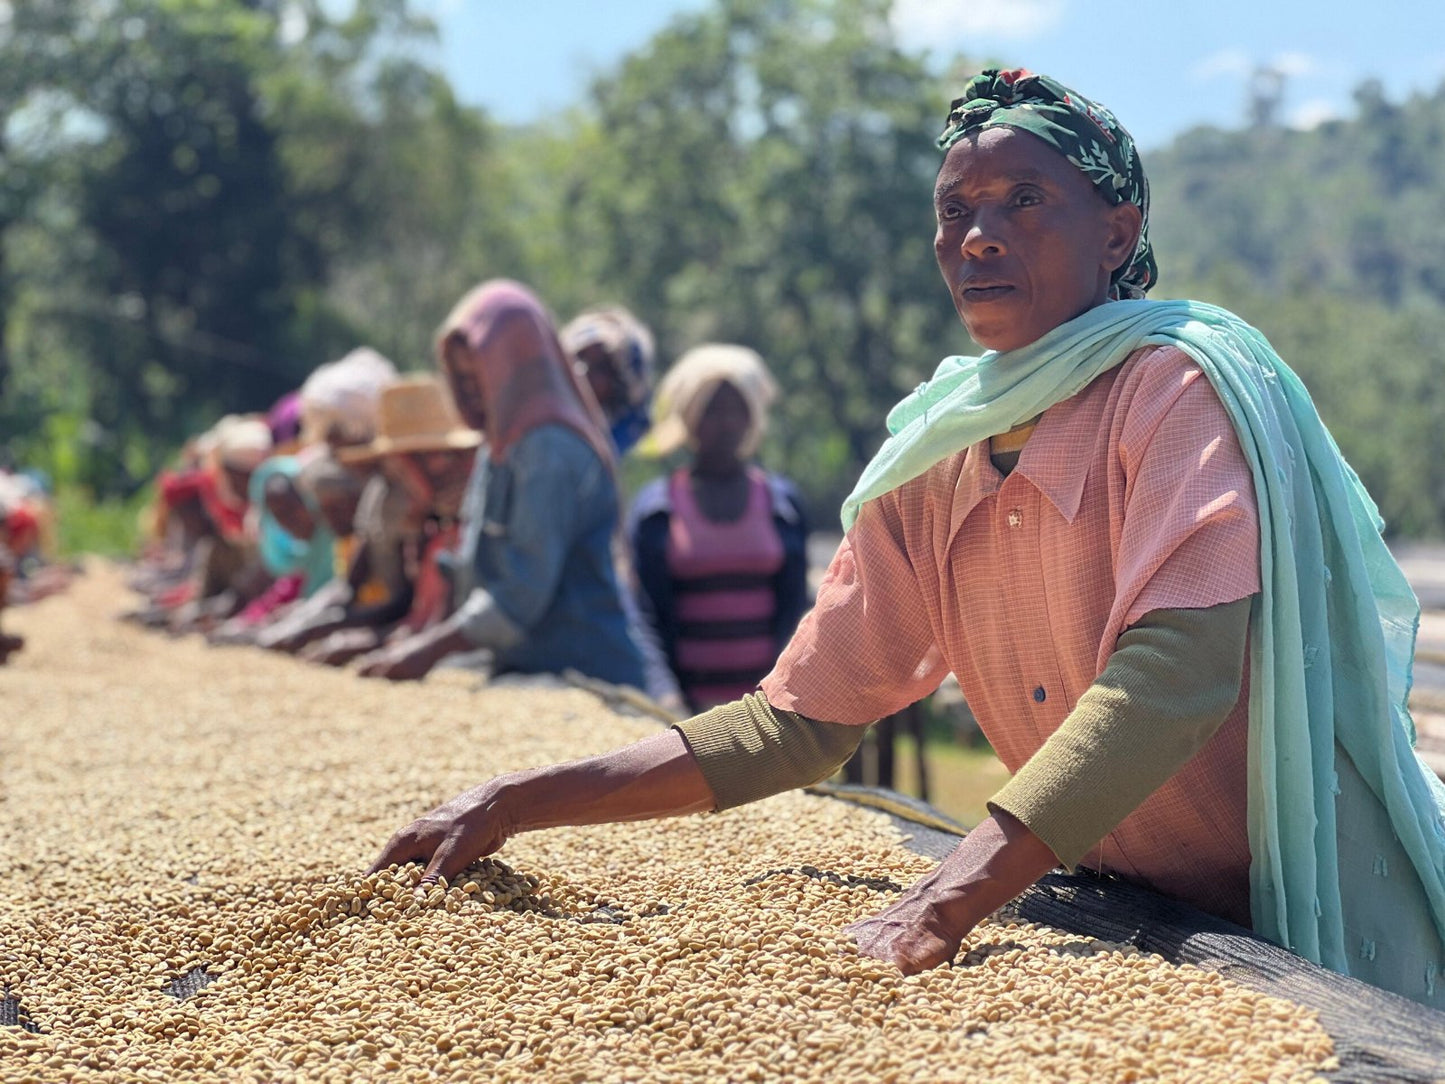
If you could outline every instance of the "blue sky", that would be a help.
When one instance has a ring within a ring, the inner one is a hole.
[[[1271,64],[1288,73],[1282,115],[1301,127],[1352,111],[1351,90],[1366,78],[1380,78],[1390,98],[1436,89],[1445,78],[1445,0],[1144,0],[1109,5],[1079,0],[895,0],[894,26],[906,47],[930,50],[939,60],[956,52],[997,59],[1054,75],[1112,108],[1146,150],[1199,123],[1236,127],[1243,119],[1247,76],[1258,65]],[[441,29],[440,60],[461,97],[507,122],[532,121],[576,102],[584,96],[589,77],[639,46],[680,11],[703,9],[708,0],[418,0],[417,7],[435,16]]]

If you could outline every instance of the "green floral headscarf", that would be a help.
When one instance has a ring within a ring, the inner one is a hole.
[[[1051,78],[1019,69],[1005,70],[989,69],[969,80],[962,96],[954,100],[938,145],[945,152],[965,135],[985,128],[1010,127],[1027,132],[1047,142],[1079,169],[1112,206],[1128,202],[1140,207],[1144,222],[1133,258],[1112,275],[1115,297],[1141,299],[1157,279],[1157,268],[1148,238],[1149,188],[1133,139],[1109,111]]]

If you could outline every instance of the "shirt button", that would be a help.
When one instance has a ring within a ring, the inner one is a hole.
[[[1037,703],[1041,703],[1045,702],[1047,694],[1045,688],[1042,686],[1038,686],[1033,691],[1033,698]]]
[[[1008,523],[1011,528],[1018,528],[1022,525],[1023,519],[1021,511],[1015,507],[1008,514]]]

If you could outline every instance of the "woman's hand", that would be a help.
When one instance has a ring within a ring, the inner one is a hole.
[[[394,835],[368,871],[374,872],[394,864],[426,862],[421,884],[451,878],[475,861],[498,850],[517,829],[517,821],[504,799],[512,776],[502,776],[464,792],[409,824]]]
[[[855,922],[846,929],[856,937],[860,953],[894,964],[905,974],[914,974],[953,960],[964,938],[979,922],[1019,894],[1057,863],[1052,851],[1020,821],[999,808],[968,835],[938,867],[908,889],[898,901],[875,916]]]
[[[23,648],[25,642],[23,638],[17,635],[11,635],[0,633],[0,664],[4,664],[10,655],[19,651]]]
[[[417,680],[429,672],[436,664],[449,655],[468,650],[473,646],[461,632],[453,618],[413,635],[388,642],[381,648],[363,657],[359,671],[363,676],[382,677],[394,680]]]
[[[302,648],[298,656],[305,661],[333,666],[342,666],[359,656],[376,649],[380,640],[379,630],[372,628],[353,628],[340,630]]]
[[[257,646],[270,650],[291,654],[297,654],[310,643],[316,641],[325,630],[322,623],[325,618],[332,618],[331,614],[323,614],[321,618],[298,622],[293,614],[286,620],[278,621],[260,631],[256,639]]]
[[[445,655],[447,651],[441,650],[435,638],[427,633],[422,633],[385,646],[362,657],[358,672],[364,677],[377,677],[397,681],[422,679]]]
[[[974,923],[963,923],[916,886],[879,914],[852,923],[845,931],[854,935],[860,953],[895,965],[904,975],[912,975],[951,961]]]
[[[670,730],[650,736],[623,748],[574,762],[507,774],[464,792],[396,833],[371,868],[372,872],[396,863],[426,862],[423,881],[452,877],[480,857],[493,853],[518,832],[559,826],[623,822],[700,812],[714,807],[715,799],[679,732]]]

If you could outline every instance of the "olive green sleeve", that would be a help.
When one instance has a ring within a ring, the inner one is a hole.
[[[1201,749],[1234,708],[1240,694],[1251,598],[1206,608],[1153,611],[1123,633],[1105,668],[1054,733],[990,802],[988,807],[1010,813],[1033,831],[1069,869]]]
[[[862,740],[867,727],[823,722],[773,708],[762,693],[754,693],[696,716],[677,725],[716,798],[716,810],[727,809],[826,779],[851,756]]]

